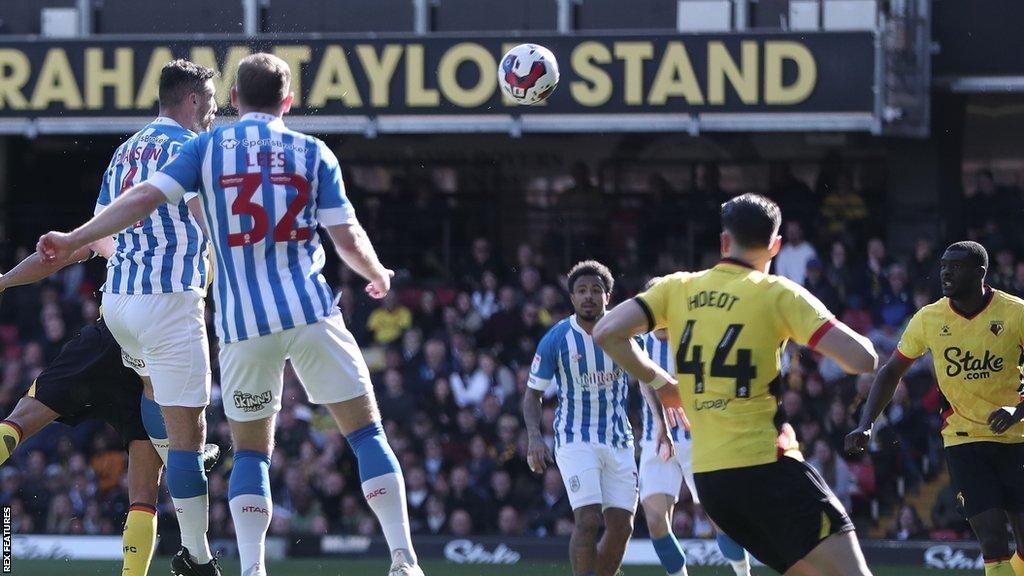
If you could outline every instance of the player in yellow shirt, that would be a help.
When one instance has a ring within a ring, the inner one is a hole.
[[[761,195],[745,194],[722,205],[721,263],[708,270],[670,275],[639,296],[616,307],[596,325],[594,335],[600,346],[633,376],[662,390],[651,361],[628,342],[632,335],[667,327],[681,401],[691,423],[693,468],[698,494],[710,519],[761,561],[785,575],[861,576],[870,575],[856,539],[852,522],[821,476],[802,461],[779,453],[776,442],[782,425],[780,351],[789,339],[828,355],[851,374],[873,370],[877,359],[870,342],[839,322],[811,293],[791,281],[767,273],[771,260],[781,248],[779,206]]]
[[[909,323],[893,355],[877,374],[857,428],[846,439],[847,452],[861,453],[869,443],[872,425],[892,398],[900,379],[915,360],[930,351],[939,386],[949,406],[943,413],[942,437],[954,489],[981,546],[987,576],[1024,576],[1022,529],[1024,525],[1024,426],[1020,422],[1024,414],[1020,365],[1024,339],[1024,300],[984,285],[989,256],[982,245],[965,240],[949,246],[940,260],[940,275],[943,298],[918,310]],[[1013,528],[1018,552],[1011,563],[1006,526],[1008,518]]]

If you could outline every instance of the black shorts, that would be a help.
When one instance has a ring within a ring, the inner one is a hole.
[[[57,421],[74,427],[86,420],[95,419],[107,422],[120,434],[126,447],[132,440],[149,440],[143,424],[140,405],[143,388],[142,381],[134,371],[123,365],[120,347],[101,319],[94,325],[87,326],[63,347],[56,359],[38,376],[28,394],[59,414]]]
[[[706,513],[721,529],[760,561],[782,574],[812,551],[819,543],[830,535],[854,530],[853,523],[822,477],[807,463],[783,456],[778,461],[768,464],[693,474],[696,488]]]
[[[994,442],[972,442],[945,448],[946,456],[953,487],[957,492],[957,499],[968,518],[991,509],[997,509],[1017,513],[1024,512],[1024,443],[1007,444]]]

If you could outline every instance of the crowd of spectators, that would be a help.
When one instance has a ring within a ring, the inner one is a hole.
[[[380,303],[366,298],[361,281],[343,266],[332,266],[330,276],[347,323],[365,352],[388,437],[403,467],[414,534],[569,535],[572,528],[572,514],[558,470],[552,467],[539,477],[530,472],[525,461],[526,439],[519,407],[535,348],[549,326],[571,313],[560,270],[566,264],[541,247],[525,243],[500,251],[491,237],[474,238],[447,279],[402,282]],[[849,377],[834,363],[793,345],[783,354],[785,385],[780,405],[796,430],[807,460],[819,470],[861,526],[876,521],[879,511],[899,514],[894,537],[914,538],[938,529],[961,535],[966,528],[948,489],[941,493],[928,529],[913,508],[901,508],[902,497],[941,470],[940,401],[929,361],[915,363],[878,424],[869,452],[852,460],[841,453],[844,436],[852,429],[873,376]],[[937,296],[937,247],[928,239],[919,240],[913,253],[892,257],[883,238],[857,236],[868,208],[849,188],[849,177],[838,171],[820,195],[782,171],[773,171],[772,192],[787,211],[804,193],[823,199],[817,207],[806,201],[784,225],[784,246],[775,263],[775,271],[807,287],[846,323],[871,338],[883,359],[889,355],[910,315]],[[72,429],[54,424],[21,446],[10,464],[0,468],[0,504],[12,506],[15,532],[117,534],[128,505],[125,481],[126,459],[116,434],[98,422]],[[362,498],[354,455],[326,411],[309,404],[293,372],[287,371],[271,472],[274,535],[379,534],[375,520]],[[0,308],[0,345],[3,351],[0,413],[6,414],[77,329],[97,317],[97,271],[77,264],[35,288],[10,291]],[[209,476],[212,536],[230,538],[234,535],[226,496],[231,452],[226,450],[223,461]],[[997,245],[990,280],[993,285],[1020,294],[1024,291],[1024,267],[1012,245]],[[711,536],[712,526],[683,489],[674,524],[679,536]],[[227,448],[231,442],[221,406],[216,357],[213,353],[215,391],[209,413],[209,440]],[[628,297],[648,276],[615,269],[623,287],[613,300]],[[161,533],[174,530],[174,514],[165,490],[159,504]],[[996,235],[985,214],[969,221],[982,223],[970,233],[991,243]],[[543,431],[553,445],[554,406],[544,410]],[[657,272],[682,265],[661,259]],[[713,237],[701,247],[714,254]],[[819,223],[809,232],[807,221]]]

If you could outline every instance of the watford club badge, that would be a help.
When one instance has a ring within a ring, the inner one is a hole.
[[[995,336],[999,336],[1002,332],[1004,328],[1004,321],[992,321],[990,325],[990,330]]]

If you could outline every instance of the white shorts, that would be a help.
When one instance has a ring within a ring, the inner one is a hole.
[[[205,322],[205,301],[199,294],[193,291],[176,293],[156,294],[120,294],[104,293],[102,297],[103,315],[106,324],[122,349],[122,357],[124,365],[135,370],[140,376],[148,376],[152,381],[155,401],[162,406],[202,407],[210,404],[211,374],[208,339]]]
[[[339,312],[330,317],[315,323],[241,341],[224,344],[220,351],[221,382],[224,408],[227,417],[235,421],[252,421],[268,417],[280,411],[285,363],[289,358],[311,402],[315,404],[328,404],[345,401],[365,395],[372,391],[369,371],[356,342],[345,326]]]
[[[685,481],[695,504],[700,504],[695,486],[691,460],[692,456],[692,441],[682,440],[674,443],[675,449],[675,454],[673,458],[666,462],[656,453],[654,441],[641,441],[640,478],[640,497],[641,501],[655,494],[666,494],[672,496],[674,501],[678,501],[680,490],[681,482]]]
[[[611,507],[623,509],[635,513],[638,501],[637,470],[634,448],[614,448],[603,444],[578,442],[564,445],[557,449],[555,456],[556,462],[563,478],[571,506],[574,510],[584,506],[599,504],[605,509]]]

